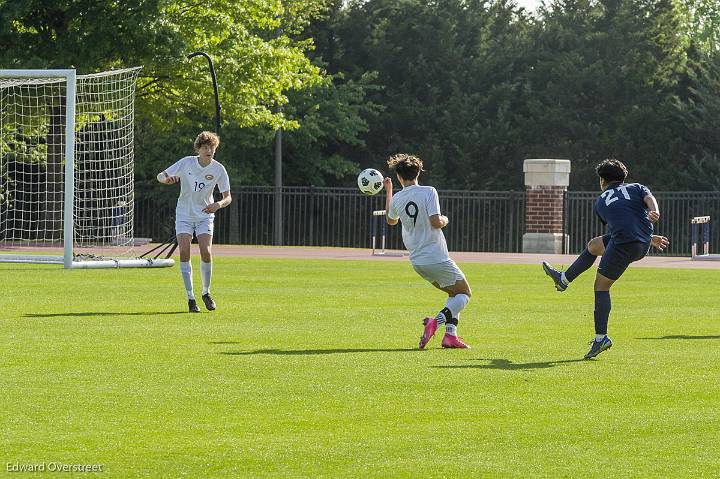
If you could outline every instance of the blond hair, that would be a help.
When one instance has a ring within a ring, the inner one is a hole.
[[[216,148],[219,146],[220,140],[219,136],[215,133],[208,131],[202,131],[196,138],[194,142],[194,147],[197,152],[200,148],[200,147],[207,144],[212,146]]]

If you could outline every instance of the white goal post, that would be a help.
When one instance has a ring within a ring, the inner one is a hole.
[[[162,267],[174,265],[173,259],[144,259],[135,257],[134,218],[134,101],[138,67],[78,76],[75,70],[0,70],[0,262],[42,263],[63,264],[65,268]]]

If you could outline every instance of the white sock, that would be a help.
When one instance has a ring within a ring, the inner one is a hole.
[[[190,262],[180,262],[180,268],[181,274],[185,287],[187,294],[188,299],[193,300],[195,299],[193,291],[192,274],[192,266]]]
[[[461,312],[468,303],[470,298],[464,294],[458,294],[453,297],[448,298],[445,304],[447,308],[451,311],[452,317],[458,319]]]
[[[460,313],[468,303],[470,298],[464,294],[458,294],[453,297],[448,297],[446,303],[446,307],[451,313],[453,318],[456,320],[460,320]],[[445,333],[452,336],[457,336],[457,325],[445,322]]]
[[[201,276],[203,288],[203,295],[209,294],[212,274],[212,262],[206,263],[201,260],[200,265]]]
[[[598,342],[602,341],[605,337],[607,335],[600,335],[596,334],[595,337],[595,341]]]

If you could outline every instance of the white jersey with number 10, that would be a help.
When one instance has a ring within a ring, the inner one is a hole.
[[[215,214],[202,212],[203,208],[214,202],[212,195],[216,184],[221,194],[230,190],[229,180],[226,170],[219,162],[212,160],[210,164],[204,167],[200,165],[197,156],[185,156],[164,171],[169,176],[179,176],[181,185],[181,189],[176,208],[176,221],[199,221],[209,218],[213,218]]]
[[[411,185],[405,187],[392,197],[390,207],[387,213],[388,217],[393,220],[400,219],[402,226],[402,235],[404,244],[410,254],[409,258],[412,264],[419,265],[435,264],[450,260],[445,238],[441,229],[432,227],[429,216],[441,214],[438,195],[436,189],[430,186]]]

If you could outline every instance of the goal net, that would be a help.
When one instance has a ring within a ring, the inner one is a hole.
[[[134,108],[135,86],[139,67],[87,75],[76,75],[74,70],[0,70],[0,254],[0,261],[62,263],[68,268],[131,267],[172,266],[173,260],[135,259],[134,216]]]

